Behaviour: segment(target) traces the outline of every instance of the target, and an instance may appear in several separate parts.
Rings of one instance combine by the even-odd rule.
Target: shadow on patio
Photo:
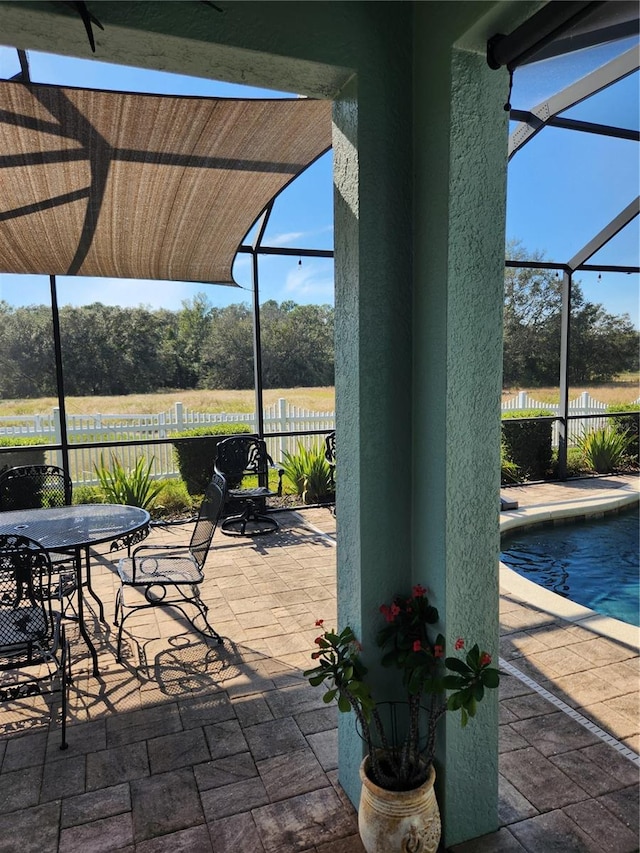
[[[155,609],[131,616],[123,637],[124,664],[115,663],[115,633],[112,623],[116,578],[108,552],[94,554],[93,585],[105,604],[107,624],[101,624],[92,610],[90,630],[98,645],[100,678],[90,676],[90,659],[73,623],[74,678],[67,752],[59,751],[59,733],[43,697],[30,697],[3,705],[0,747],[0,853],[126,851],[138,853],[262,851],[274,853],[362,853],[355,811],[337,784],[336,712],[302,676],[317,632],[315,619],[336,623],[335,519],[327,509],[280,513],[281,531],[255,540],[229,539],[217,533],[209,556],[203,594],[216,629],[226,638],[224,647],[203,640],[169,610]],[[453,848],[460,853],[475,851],[573,851],[630,853],[637,848],[637,769],[629,759],[540,694],[535,685],[553,692],[553,672],[543,673],[527,655],[571,646],[584,663],[584,679],[600,678],[602,665],[614,667],[615,678],[631,680],[638,654],[554,618],[507,594],[503,598],[503,658],[532,681],[528,684],[509,670],[501,684],[501,831]],[[151,541],[188,541],[189,527],[154,528]],[[560,694],[567,705],[582,706],[566,689]]]

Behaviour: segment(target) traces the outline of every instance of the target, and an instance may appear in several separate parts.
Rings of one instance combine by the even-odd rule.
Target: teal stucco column
[[[440,614],[449,654],[458,636],[498,656],[498,600],[500,428],[507,118],[503,108],[506,97],[506,75],[489,69],[482,52],[455,47],[469,4],[459,4],[460,15],[444,16],[435,38],[432,20],[425,20],[423,4],[417,4],[414,90],[422,95],[415,100],[415,210],[413,348],[413,564],[415,577],[429,587]],[[458,714],[447,713],[439,731],[437,789],[447,846],[497,829],[498,747],[498,690],[488,691],[476,717],[462,730]]]

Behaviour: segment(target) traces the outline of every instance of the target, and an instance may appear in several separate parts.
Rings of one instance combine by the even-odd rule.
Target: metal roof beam
[[[575,270],[581,266],[637,216],[640,212],[640,196],[638,196],[606,226],[585,245],[568,263],[570,269]]]
[[[530,111],[534,119],[520,123],[509,137],[509,160],[525,144],[529,141],[558,114],[563,112],[636,71],[640,65],[637,47],[634,47],[574,83],[545,101],[540,103]]]
[[[640,141],[640,131],[596,123],[560,117],[556,116],[551,118],[546,122],[546,126],[558,127],[558,128],[601,135],[633,141]],[[510,113],[510,118],[529,125],[534,128],[541,128],[545,123],[531,112],[512,109]]]

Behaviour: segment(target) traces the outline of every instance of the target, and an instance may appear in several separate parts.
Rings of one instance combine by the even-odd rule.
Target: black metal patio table
[[[71,552],[75,555],[76,579],[78,594],[77,611],[80,632],[88,647],[93,661],[93,674],[98,675],[97,653],[84,623],[83,586],[88,590],[99,606],[100,620],[104,622],[104,610],[102,602],[91,587],[90,547],[101,543],[112,542],[111,548],[127,547],[145,538],[148,533],[150,517],[146,510],[134,506],[107,504],[85,504],[79,505],[0,512],[0,533],[25,535],[36,541],[48,551]],[[84,562],[86,576],[83,581],[82,572]],[[82,551],[86,558],[82,560]]]

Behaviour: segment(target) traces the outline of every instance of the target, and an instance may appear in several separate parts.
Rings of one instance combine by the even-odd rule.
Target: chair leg
[[[278,522],[269,515],[260,512],[255,503],[250,502],[245,510],[240,514],[235,516],[231,516],[223,520],[220,525],[220,529],[223,534],[230,536],[256,536],[269,534],[274,532],[279,529]]]
[[[66,738],[66,728],[68,701],[69,684],[71,680],[71,665],[69,649],[65,634],[64,625],[61,625],[61,657],[60,661],[61,677],[61,711],[62,715],[61,730],[61,739],[60,750],[65,750],[69,747]]]

